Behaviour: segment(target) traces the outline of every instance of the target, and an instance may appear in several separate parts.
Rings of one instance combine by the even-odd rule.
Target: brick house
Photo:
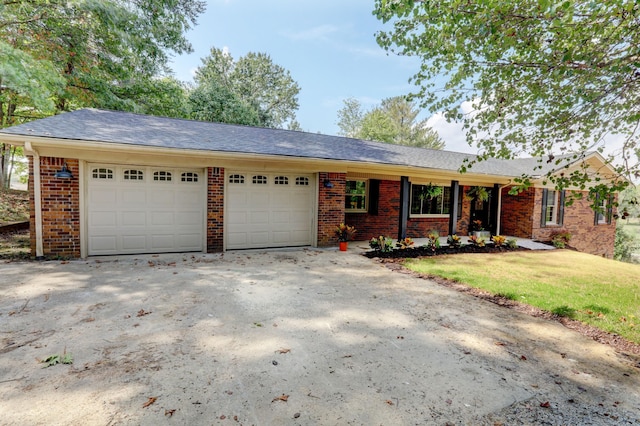
[[[29,158],[32,254],[37,258],[194,251],[205,252],[255,248],[336,245],[334,227],[342,221],[357,227],[360,240],[382,235],[394,237],[423,237],[433,229],[444,235],[452,234],[467,235],[474,220],[480,220],[492,233],[549,241],[555,231],[565,230],[574,234],[570,244],[581,251],[612,257],[616,225],[611,207],[603,215],[593,211],[586,200],[564,205],[570,191],[556,191],[534,178],[532,187],[518,195],[508,195],[514,178],[533,171],[539,164],[535,159],[503,160],[491,159],[476,164],[462,175],[458,171],[463,161],[474,155],[436,150],[430,150],[310,133],[191,121],[92,109],[83,109],[0,130],[0,141],[23,146]],[[598,153],[579,160],[569,160],[557,167],[582,168],[611,172]],[[469,196],[471,188],[485,188],[489,199]],[[425,196],[432,187],[440,187],[437,197]]]

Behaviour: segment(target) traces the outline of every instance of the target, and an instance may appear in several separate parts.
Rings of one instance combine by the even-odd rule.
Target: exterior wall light
[[[333,188],[334,186],[334,185],[329,179],[325,179],[323,183],[323,186],[326,188]]]
[[[56,172],[54,176],[55,178],[64,179],[72,179],[73,177],[72,173],[71,172],[68,168],[67,163],[65,162],[61,170]]]

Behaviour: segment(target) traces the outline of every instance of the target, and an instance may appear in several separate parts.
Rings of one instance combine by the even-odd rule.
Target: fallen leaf
[[[141,317],[149,314],[153,312],[149,311],[145,311],[144,309],[140,309],[137,314],[137,317]]]
[[[300,417],[300,413],[295,413],[293,417],[297,419],[298,418]]]
[[[498,341],[494,343],[496,344],[494,345],[499,346],[506,346],[506,344],[502,342]]]
[[[393,401],[389,400],[385,400],[385,403],[391,406],[395,405],[394,404]]]
[[[219,418],[221,419],[219,420],[225,420],[226,418],[226,416],[225,415],[221,415]]]
[[[271,401],[273,402],[278,401],[282,401],[287,402],[289,397],[289,395],[282,394],[281,396],[276,397]]]
[[[281,354],[285,354],[290,352],[292,350],[288,349],[282,348],[276,351],[276,352]]]
[[[542,403],[541,402],[540,407],[545,408],[550,408],[550,403],[547,401]]]
[[[176,409],[165,409],[165,416],[169,416],[170,417],[175,413]]]
[[[147,408],[148,407],[157,401],[157,397],[149,397],[147,401],[143,404],[143,408]]]
[[[527,359],[527,357],[523,355],[521,355],[520,359],[524,361],[528,360]]]

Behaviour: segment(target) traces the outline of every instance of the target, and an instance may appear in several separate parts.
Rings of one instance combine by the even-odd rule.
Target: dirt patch
[[[0,263],[0,410],[3,424],[125,424],[156,425],[163,421],[184,424],[399,424],[637,424],[640,420],[640,370],[635,357],[622,354],[549,320],[532,317],[408,274],[399,274],[354,252],[300,250],[289,251],[121,257],[76,261],[20,262]],[[58,363],[44,369],[41,361],[53,355],[72,356],[73,364]]]
[[[517,311],[535,317],[558,322],[564,326],[596,341],[603,344],[609,345],[621,352],[636,355],[640,355],[640,345],[630,341],[616,334],[612,334],[576,320],[552,313],[527,304],[522,303],[502,296],[492,294],[483,290],[475,288],[438,276],[425,274],[421,274],[404,267],[401,263],[402,259],[384,259],[380,262],[385,264],[389,269],[432,281],[444,286],[480,299],[488,301],[497,305]],[[640,361],[637,366],[640,368]]]
[[[11,190],[4,190],[0,189],[0,226],[11,223],[17,222],[21,222],[29,220],[29,197],[27,191]]]
[[[29,230],[17,230],[19,231],[0,232],[0,259],[9,260],[26,260],[31,257],[30,246],[30,237]]]

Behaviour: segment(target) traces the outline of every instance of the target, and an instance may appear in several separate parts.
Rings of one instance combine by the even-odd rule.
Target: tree
[[[0,124],[4,127],[59,112],[87,106],[136,111],[144,110],[134,95],[140,92],[136,89],[146,84],[148,89],[156,88],[151,82],[156,76],[168,71],[167,65],[170,52],[178,53],[189,52],[191,47],[184,35],[205,7],[203,0],[138,0],[134,2],[125,2],[118,0],[75,0],[71,1],[51,0],[23,0],[0,3]],[[5,170],[3,166],[0,181],[7,185]],[[7,152],[12,149],[1,145],[0,152]]]
[[[225,116],[225,122],[231,122],[283,129],[287,123],[295,121],[295,112],[298,107],[298,94],[300,89],[287,70],[273,62],[269,56],[263,53],[249,53],[235,62],[229,53],[212,47],[209,56],[202,59],[202,65],[197,69],[195,78],[196,86],[195,91],[200,102],[199,106],[192,105],[192,109],[202,111],[204,96],[211,96],[211,102],[215,104],[222,98],[231,101],[234,109],[224,114],[220,111],[216,114],[209,115],[211,121],[217,121],[216,117]],[[253,112],[257,113],[257,124],[253,119]],[[235,113],[241,114],[234,118]]]
[[[384,99],[380,105],[373,108],[367,112],[363,112],[360,102],[352,98],[344,99],[344,107],[338,111],[338,125],[340,129],[339,134],[345,136],[409,146],[434,149],[440,149],[444,148],[444,143],[435,130],[426,125],[426,119],[416,120],[419,112],[414,102],[410,102],[403,96]]]
[[[444,111],[449,119],[463,120],[468,142],[482,149],[480,160],[491,157],[512,158],[525,153],[562,168],[562,154],[568,154],[575,160],[594,150],[602,152],[612,138],[622,139],[622,146],[617,154],[616,174],[612,182],[602,188],[611,192],[625,187],[626,181],[640,176],[637,150],[640,127],[640,68],[638,60],[640,6],[632,2],[571,0],[560,2],[542,0],[508,1],[490,1],[484,0],[431,2],[410,0],[376,0],[374,13],[381,21],[393,23],[390,30],[377,33],[377,41],[383,48],[400,54],[418,56],[423,62],[412,80],[419,89],[412,95],[433,112]],[[546,176],[560,188],[575,186],[582,188],[597,178],[585,170],[569,175]],[[472,102],[474,112],[464,115],[459,108],[464,101]],[[435,91],[437,82],[444,80],[443,91]],[[530,179],[524,178],[520,182],[526,186]],[[614,155],[607,158],[613,163]]]
[[[238,124],[258,126],[260,123],[259,113],[256,108],[243,100],[233,93],[225,86],[221,85],[216,79],[199,84],[189,95],[188,100],[190,112],[189,117],[196,120],[234,124]]]
[[[357,138],[362,122],[364,114],[361,104],[356,98],[348,98],[343,101],[344,105],[338,112],[338,120],[337,124],[340,130],[338,132],[339,135],[353,138]]]

